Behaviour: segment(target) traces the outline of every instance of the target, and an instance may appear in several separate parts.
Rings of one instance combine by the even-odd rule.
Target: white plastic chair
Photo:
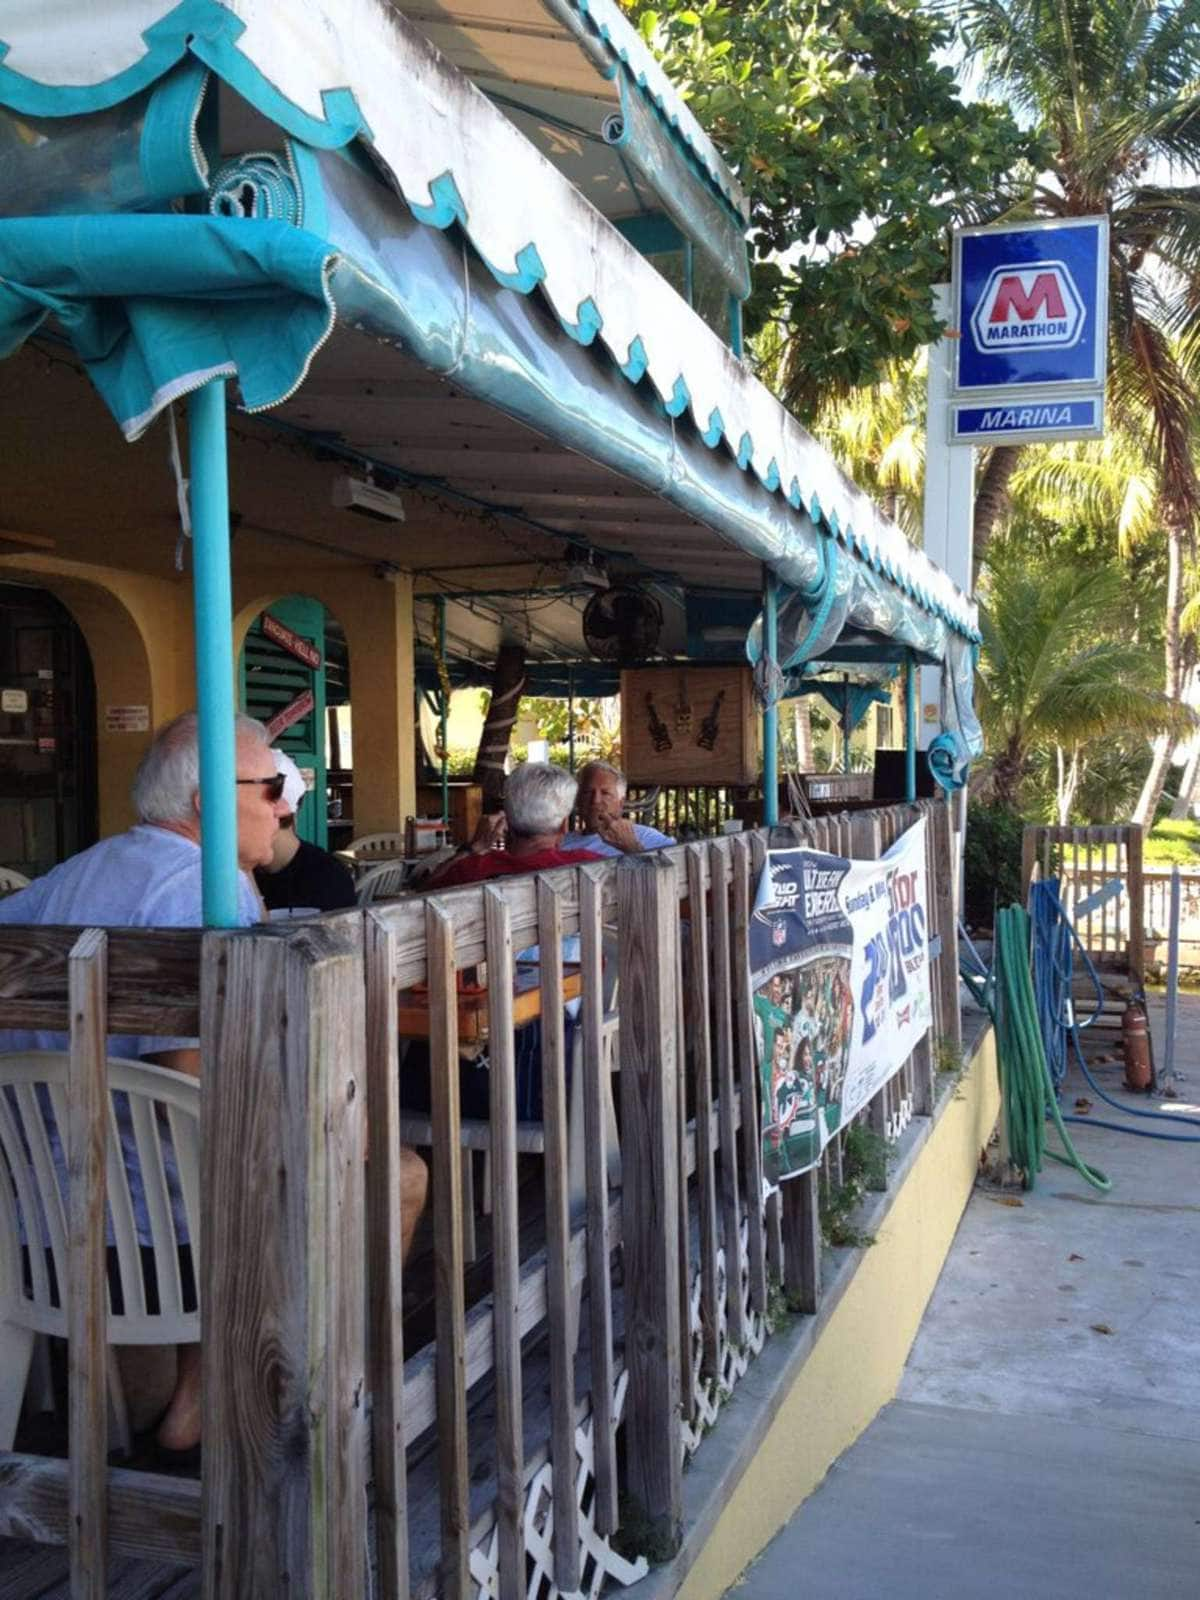
[[[364,836],[351,841],[343,853],[352,856],[359,868],[405,857],[405,837],[403,832],[388,832]]]
[[[620,1150],[612,1094],[612,1073],[618,1069],[618,968],[615,936],[603,935],[603,1017],[601,1039],[601,1060],[607,1134],[609,1183],[615,1188],[621,1186]],[[574,1035],[568,1103],[568,1204],[572,1222],[578,1219],[586,1202],[585,1116],[583,1102],[583,1029],[577,1028]],[[482,1151],[485,1156],[482,1210],[490,1213],[490,1178],[491,1124],[485,1119],[463,1119],[460,1124],[460,1143],[467,1152]],[[471,1154],[462,1162],[463,1186],[464,1254],[468,1263],[476,1258],[474,1172]],[[515,1142],[518,1154],[545,1154],[545,1131],[543,1122],[517,1121]],[[432,1124],[430,1118],[402,1113],[401,1136],[406,1145],[432,1147]]]
[[[14,869],[0,866],[0,895],[11,893],[28,886],[31,880],[27,877]]]
[[[171,1143],[195,1274],[199,1269],[199,1084],[194,1078],[146,1063],[110,1059],[107,1182],[108,1208],[123,1311],[113,1314],[110,1270],[109,1345],[170,1345],[200,1341],[200,1309],[184,1309],[177,1233],[164,1162],[162,1108]],[[69,1287],[65,1130],[58,1153],[43,1109],[48,1097],[55,1131],[67,1129],[67,1053],[41,1051],[0,1055],[0,1450],[11,1449],[38,1334],[66,1336]],[[127,1095],[157,1282],[159,1310],[148,1310],[142,1255],[113,1094]],[[113,1397],[121,1433],[124,1406],[119,1387]],[[115,1363],[110,1360],[110,1395]]]
[[[397,896],[404,892],[409,874],[408,863],[402,862],[384,863],[373,867],[360,878],[356,885],[357,904],[363,906],[378,900]]]

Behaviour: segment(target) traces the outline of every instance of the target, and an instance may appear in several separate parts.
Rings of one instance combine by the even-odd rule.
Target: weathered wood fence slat
[[[105,1250],[105,1212],[109,1101],[107,1082],[107,937],[102,929],[89,929],[80,935],[69,956],[71,1019],[68,1094],[69,1207],[68,1298],[69,1410],[69,1547],[71,1600],[101,1600],[107,1589],[107,1319],[108,1313]]]
[[[821,1191],[842,1184],[845,1127],[835,1133],[816,1168],[764,1195],[757,1053],[748,948],[752,903],[768,848],[794,844],[873,860],[920,816],[925,816],[933,1030],[859,1115],[890,1139],[934,1106],[934,1041],[959,1039],[949,807],[927,802],[820,816],[764,831],[371,908],[305,924],[209,935],[4,929],[0,934],[0,1023],[71,1031],[73,1063],[63,1111],[71,1163],[71,1460],[0,1457],[0,1533],[34,1533],[70,1545],[76,1594],[101,1595],[106,1557],[136,1553],[199,1564],[210,1600],[281,1591],[315,1597],[367,1592],[367,1473],[372,1470],[375,1593],[396,1600],[415,1592],[464,1597],[482,1585],[517,1600],[534,1584],[576,1591],[618,1526],[619,1492],[662,1547],[680,1539],[683,1465],[764,1334],[772,1273],[802,1313],[821,1304]],[[120,1472],[104,1461],[106,1369],[103,1195],[113,1173],[103,1039],[116,1031],[202,1038],[203,1123],[201,1303],[204,1315],[204,1487]],[[402,989],[427,985],[432,1102],[431,1203],[437,1341],[405,1358],[402,1333],[400,1066],[396,1019]],[[516,952],[537,943],[543,1122],[535,1131],[517,1120]],[[459,1009],[475,968],[486,985],[489,1121],[463,1129],[459,1099]],[[466,1310],[465,1138],[488,1154],[492,1293]],[[530,1150],[543,1159],[545,1250],[520,1259],[518,1161]],[[564,940],[578,935],[582,999],[576,1033],[565,1022]],[[1117,835],[1093,846],[1101,877],[1136,860]],[[430,1528],[413,1542],[412,1483],[429,1482]],[[610,1071],[619,1067],[621,1151],[610,1150]],[[623,1337],[615,1339],[613,1251],[620,1243]],[[495,1405],[487,1440],[471,1420],[482,1403]],[[161,1214],[168,1203],[151,1175],[147,1204]],[[481,1516],[479,1464],[495,1475]],[[533,1496],[551,1496],[549,1523]]]
[[[609,1161],[607,1108],[611,1091],[604,1051],[604,958],[602,885],[594,869],[584,869],[580,889],[582,1006],[586,1182],[587,1263],[590,1326],[589,1339],[592,1382],[594,1471],[596,1480],[594,1514],[596,1527],[602,1535],[614,1534],[618,1525],[618,1491],[614,1405],[613,1318],[610,1264],[612,1244],[608,1187]]]

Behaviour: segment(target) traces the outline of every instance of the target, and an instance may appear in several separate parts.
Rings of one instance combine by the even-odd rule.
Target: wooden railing
[[[687,786],[665,786],[652,790],[635,787],[629,790],[629,811],[639,822],[654,827],[671,838],[710,837],[720,832],[723,824],[736,816],[739,796],[747,793],[728,786],[691,785]],[[643,804],[649,796],[653,796],[649,804]]]
[[[748,939],[753,893],[769,842],[762,831],[321,918],[225,935],[0,929],[0,1026],[69,1027],[81,1094],[96,1091],[105,1032],[202,1037],[203,1221],[200,1281],[204,1369],[204,1485],[108,1468],[103,1449],[104,1299],[76,1303],[74,1327],[86,1352],[71,1400],[71,1462],[0,1456],[0,1533],[69,1542],[80,1593],[103,1594],[105,1551],[203,1565],[206,1596],[366,1594],[368,1550],[378,1596],[569,1593],[592,1581],[597,1567],[628,1583],[646,1569],[612,1548],[621,1504],[661,1550],[680,1539],[683,1466],[764,1344],[772,1275],[798,1311],[815,1311],[821,1299],[820,1179],[839,1180],[844,1128],[814,1170],[763,1196]],[[888,1138],[934,1108],[936,1038],[959,1045],[948,808],[928,802],[786,826],[772,840],[874,859],[920,815],[926,815],[933,1030],[862,1115]],[[428,985],[432,1099],[431,1204],[438,1337],[407,1357],[403,1348],[399,1209],[398,994]],[[486,963],[490,1076],[491,1295],[466,1308],[457,975]],[[514,950],[540,946],[545,1246],[521,1260],[512,1019]],[[605,935],[616,936],[622,1184],[610,1187],[601,973]],[[568,1063],[582,1073],[584,1205],[574,1217],[569,1205]],[[581,1044],[572,1052],[564,1023],[562,940],[581,939]],[[102,1283],[103,1229],[93,1225],[78,1240],[71,1281]],[[75,1168],[77,1214],[96,1217],[103,1162]]]
[[[1063,905],[1098,972],[1126,973],[1137,983],[1143,982],[1145,966],[1145,884],[1142,829],[1135,825],[1094,825],[1086,826],[1031,826],[1024,829],[1022,874],[1025,899],[1036,867],[1042,878],[1058,878]]]
[[[1170,929],[1172,867],[1144,867],[1144,925],[1147,944],[1157,946],[1158,959],[1162,961]],[[1179,939],[1182,957],[1187,965],[1200,943],[1200,869],[1180,869],[1180,916]]]

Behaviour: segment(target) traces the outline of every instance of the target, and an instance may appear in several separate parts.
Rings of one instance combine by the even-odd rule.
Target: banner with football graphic
[[[922,818],[877,861],[856,861],[803,848],[770,851],[758,887],[749,937],[755,1035],[760,1069],[764,1172],[773,1183],[814,1167],[831,1135],[847,1123],[902,1065],[931,1024],[927,927],[926,822]]]

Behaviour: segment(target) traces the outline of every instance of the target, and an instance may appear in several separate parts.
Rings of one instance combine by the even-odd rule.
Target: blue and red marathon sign
[[[1102,431],[1106,359],[1108,223],[1102,216],[962,230],[955,238],[954,289],[957,328],[955,398],[973,403],[955,408],[951,434],[954,442],[994,441],[999,433],[1020,438],[1078,437]]]

